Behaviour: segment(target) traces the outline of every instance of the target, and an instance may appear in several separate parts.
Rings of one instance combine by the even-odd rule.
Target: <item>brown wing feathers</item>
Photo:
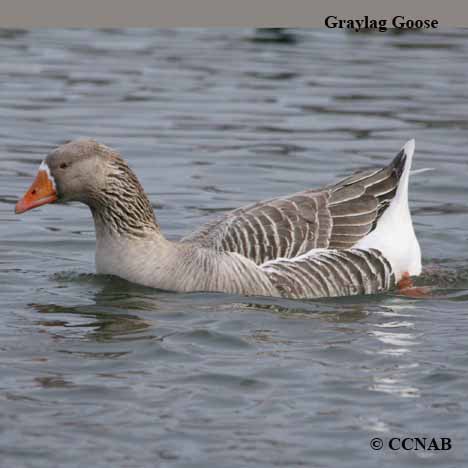
[[[394,159],[390,165],[383,169],[366,171],[354,174],[339,182],[334,186],[330,188],[331,196],[329,204],[333,223],[333,227],[329,247],[342,249],[351,247],[374,228],[379,218],[395,194],[404,166],[404,156],[401,151]]]
[[[269,200],[240,208],[228,213],[218,220],[208,224],[183,240],[189,242],[194,242],[206,247],[238,253],[247,257],[259,264],[278,258],[292,258],[305,253],[314,248],[346,249],[351,247],[374,228],[377,221],[395,194],[404,165],[405,156],[401,151],[388,167],[382,169],[363,171],[354,174],[320,191],[306,191],[286,197]]]
[[[379,251],[372,249],[368,251],[356,249],[342,250],[321,250],[293,259],[282,259],[267,263],[259,267],[265,272],[282,296],[290,298],[344,296],[356,294],[374,294],[387,290],[395,285],[395,278],[389,263]]]
[[[269,260],[281,257],[290,258],[306,252],[314,248],[327,246],[331,227],[331,222],[327,206],[328,194],[310,194],[304,193],[297,196],[274,200],[242,209],[237,210],[231,214],[221,228],[222,233],[218,233],[218,247],[222,250],[234,251],[250,258],[259,264]],[[238,243],[235,239],[241,239]]]

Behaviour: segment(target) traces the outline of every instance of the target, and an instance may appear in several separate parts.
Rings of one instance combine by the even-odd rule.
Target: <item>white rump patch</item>
[[[40,165],[39,168],[39,170],[41,170],[45,171],[49,179],[53,186],[54,190],[56,190],[56,185],[55,180],[50,171],[50,169],[47,163],[43,160]]]
[[[375,229],[360,240],[352,247],[367,250],[373,248],[379,250],[391,265],[397,282],[405,272],[415,276],[421,274],[421,254],[420,247],[414,232],[408,201],[408,187],[415,144],[414,140],[410,140],[402,148],[406,157],[405,165],[398,186],[396,194],[378,221]]]

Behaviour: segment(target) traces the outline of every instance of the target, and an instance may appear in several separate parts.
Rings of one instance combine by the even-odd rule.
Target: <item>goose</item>
[[[15,212],[19,213],[51,203],[77,201],[89,206],[94,220],[96,239],[96,270],[98,274],[114,275],[145,286],[176,292],[223,292],[232,294],[279,297],[298,299],[381,293],[411,281],[410,277],[421,274],[421,252],[413,227],[408,201],[408,185],[415,144],[414,140],[407,142],[387,167],[357,172],[339,181],[316,190],[308,190],[247,205],[226,213],[178,241],[168,240],[162,233],[149,200],[133,171],[117,151],[92,139],[79,139],[62,145],[51,152],[40,165],[35,179],[29,189],[16,204]]]

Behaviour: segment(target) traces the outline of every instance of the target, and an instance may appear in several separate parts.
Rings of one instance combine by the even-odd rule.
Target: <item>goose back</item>
[[[308,190],[284,197],[274,198],[236,209],[204,225],[199,230],[181,240],[219,251],[225,251],[238,253],[252,260],[258,265],[279,258],[294,258],[316,248],[345,249],[350,248],[375,228],[377,222],[395,195],[404,165],[404,160],[400,152],[386,168],[358,172],[334,184],[318,190]]]

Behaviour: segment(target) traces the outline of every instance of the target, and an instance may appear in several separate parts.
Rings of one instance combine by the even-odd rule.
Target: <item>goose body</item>
[[[79,201],[88,205],[93,215],[96,234],[96,269],[98,273],[115,275],[135,283],[166,290],[185,292],[202,291],[295,298],[314,298],[378,293],[392,288],[406,275],[418,275],[421,271],[421,257],[419,245],[414,233],[408,202],[408,186],[415,141],[408,142],[388,166],[381,169],[355,173],[335,184],[257,203],[236,209],[209,223],[177,242],[168,240],[163,236],[150,203],[135,175],[124,160],[113,150],[92,140],[78,140],[58,147],[43,161],[33,184],[16,206],[17,214],[54,201]]]

